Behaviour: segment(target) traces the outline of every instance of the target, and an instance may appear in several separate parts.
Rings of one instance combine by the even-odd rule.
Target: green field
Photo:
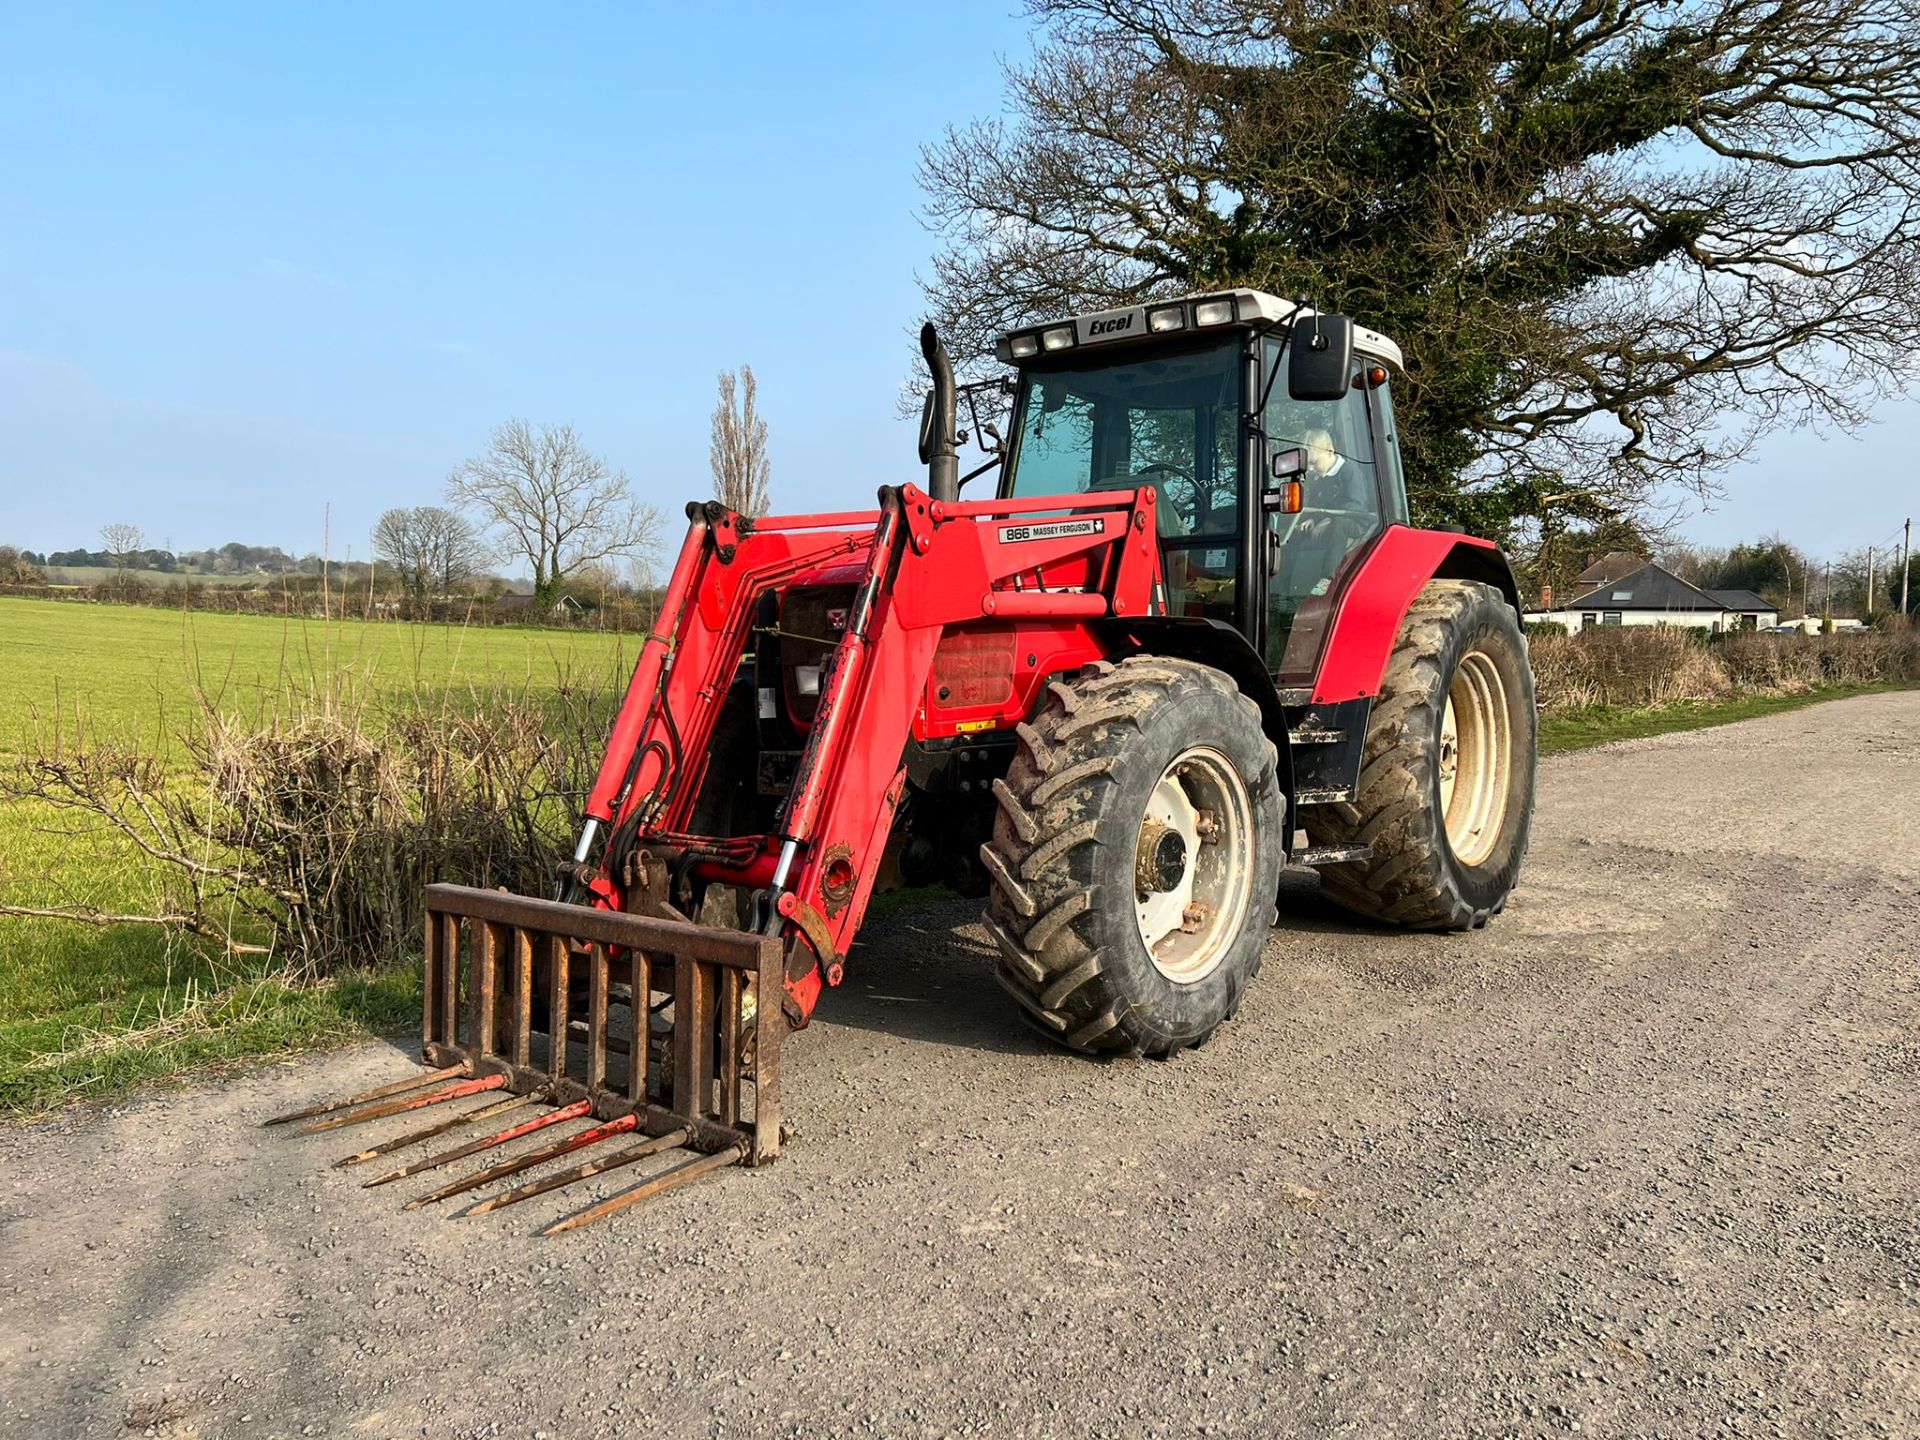
[[[0,597],[0,765],[14,758],[60,714],[69,726],[81,715],[91,731],[142,736],[166,752],[205,694],[222,709],[248,713],[296,693],[331,687],[359,694],[456,694],[490,686],[539,691],[564,679],[624,676],[637,637],[584,632],[282,619]],[[112,1093],[137,1080],[216,1060],[407,1023],[416,1007],[414,976],[349,976],[324,989],[289,990],[273,980],[267,963],[208,958],[148,927],[95,928],[56,921],[0,917],[0,1112],[32,1112],[67,1097]],[[38,803],[0,800],[0,902],[21,906],[91,905],[115,913],[135,913],[152,904],[154,884],[141,856],[117,837],[91,831],[66,834],[60,816]]]

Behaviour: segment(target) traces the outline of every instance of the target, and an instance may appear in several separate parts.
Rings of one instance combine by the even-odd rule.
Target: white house
[[[1525,619],[1559,624],[1572,633],[1595,626],[1652,625],[1689,626],[1719,633],[1770,628],[1779,623],[1778,609],[1748,590],[1706,590],[1689,584],[1657,564],[1650,562],[1585,592],[1556,609],[1527,614]]]

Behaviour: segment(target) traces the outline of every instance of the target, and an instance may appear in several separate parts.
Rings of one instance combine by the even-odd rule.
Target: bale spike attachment
[[[335,1161],[334,1168],[348,1168],[427,1140],[462,1126],[488,1119],[548,1098],[544,1093],[534,1092],[523,1095],[513,1095],[403,1134]]]
[[[409,1176],[431,1170],[523,1137],[553,1125],[587,1115],[590,1105],[584,1099],[504,1129],[491,1136],[476,1140],[404,1165],[374,1179],[364,1182],[364,1188],[378,1187]]]
[[[370,1089],[351,1096],[271,1117],[261,1123],[266,1126],[276,1126],[335,1112],[421,1088],[465,1073],[465,1065],[455,1064],[433,1071]]]

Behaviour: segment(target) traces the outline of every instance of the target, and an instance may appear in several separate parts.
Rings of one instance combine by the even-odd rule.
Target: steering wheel
[[[1166,462],[1150,462],[1139,469],[1126,475],[1112,475],[1093,482],[1089,487],[1090,490],[1100,490],[1126,488],[1138,488],[1133,482],[1160,472],[1168,473],[1186,481],[1190,485],[1198,484],[1192,472],[1177,465]]]
[[[1185,481],[1192,489],[1192,493],[1198,494],[1197,480],[1191,471],[1169,462],[1151,462],[1128,475],[1115,475],[1093,482],[1088,491],[1128,488],[1140,488],[1137,482],[1159,473],[1171,475]],[[1168,529],[1168,519],[1164,518],[1159,522],[1159,531],[1162,535],[1190,533],[1191,525],[1166,496],[1163,486],[1155,483],[1156,499],[1162,502],[1161,508],[1170,513],[1170,519],[1177,529]]]
[[[1343,530],[1356,530],[1364,533],[1378,522],[1379,517],[1372,512],[1354,509],[1319,508],[1310,510],[1303,510],[1289,517],[1290,522],[1284,533],[1278,536],[1278,543],[1285,545],[1292,541],[1303,522],[1319,522],[1325,524],[1330,534]]]

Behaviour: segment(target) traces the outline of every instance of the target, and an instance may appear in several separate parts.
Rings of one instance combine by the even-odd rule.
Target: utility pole
[[[330,502],[325,505],[323,512],[323,553],[322,562],[323,618],[330,614],[330,583],[328,574],[330,567]]]
[[[1825,563],[1823,575],[1823,632],[1831,629],[1831,560]]]
[[[1912,521],[1910,517],[1905,520],[1901,558],[1901,580],[1900,603],[1902,616],[1906,617],[1910,614],[1908,600],[1909,573],[1911,566],[1911,529]]]
[[[1865,619],[1870,623],[1873,615],[1875,566],[1875,556],[1874,547],[1869,546],[1867,550],[1867,576],[1865,606]]]

